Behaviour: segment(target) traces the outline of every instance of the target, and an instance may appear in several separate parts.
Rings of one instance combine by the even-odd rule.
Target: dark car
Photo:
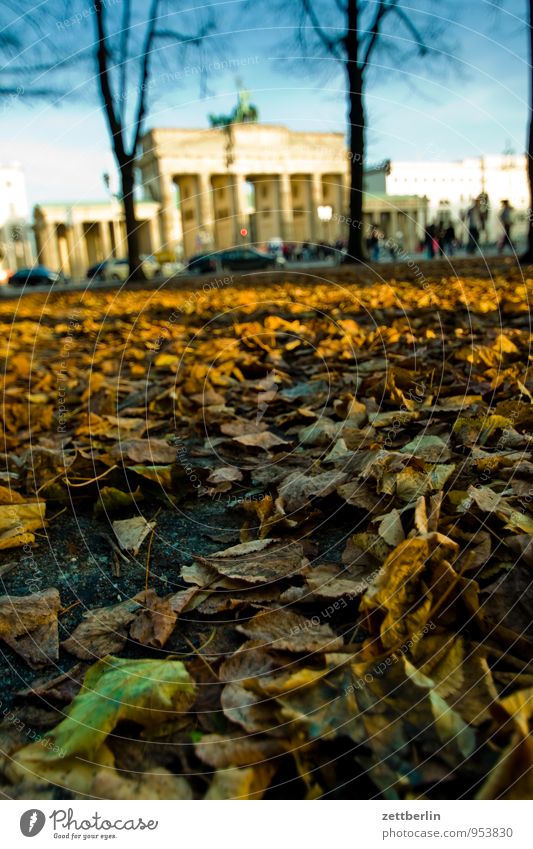
[[[108,261],[104,260],[93,265],[87,269],[86,277],[89,279],[105,280],[105,270]]]
[[[283,257],[263,252],[251,247],[237,247],[215,253],[197,255],[190,260],[187,271],[197,273],[210,273],[222,270],[239,271],[258,270],[270,268],[278,268],[286,262]]]
[[[236,271],[258,270],[279,267],[285,263],[284,257],[275,254],[265,253],[253,248],[245,247],[224,250],[218,254],[218,258],[221,268]]]
[[[22,286],[53,285],[57,283],[62,284],[67,282],[67,279],[62,272],[54,272],[44,266],[36,266],[32,268],[20,269],[12,275],[9,282],[14,286]]]
[[[219,267],[216,256],[212,254],[199,254],[192,257],[188,262],[186,270],[191,273],[196,273],[200,274],[216,272]]]

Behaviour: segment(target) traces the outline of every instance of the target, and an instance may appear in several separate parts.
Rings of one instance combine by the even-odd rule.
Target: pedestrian
[[[371,226],[369,235],[367,239],[367,247],[370,253],[371,260],[375,262],[379,261],[380,255],[380,248],[379,244],[380,232],[377,224],[373,223]]]
[[[425,243],[426,253],[427,259],[433,259],[435,253],[436,233],[436,229],[435,224],[429,224],[426,230]]]
[[[498,243],[498,249],[502,252],[507,244],[514,253],[514,245],[511,238],[512,216],[513,209],[507,199],[501,200],[502,207],[499,215],[499,219],[503,229],[503,233]]]
[[[453,224],[450,221],[444,231],[442,239],[442,247],[444,255],[452,256],[453,254],[455,242],[455,232]]]
[[[483,223],[480,198],[478,196],[475,200],[473,205],[468,209],[466,217],[466,223],[468,234],[467,253],[472,254],[476,252],[479,244],[479,238]]]

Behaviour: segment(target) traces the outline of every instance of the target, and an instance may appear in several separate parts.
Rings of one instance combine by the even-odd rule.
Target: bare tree
[[[57,19],[49,5],[36,6],[31,0],[4,0],[0,5],[0,103],[5,110],[24,98],[24,101],[59,96],[63,90],[58,72],[63,71],[70,63],[69,58],[65,57],[49,33],[49,27]]]
[[[335,58],[344,65],[348,106],[348,122],[350,173],[350,193],[349,216],[360,225],[349,227],[347,262],[358,262],[364,260],[363,229],[363,170],[364,166],[366,118],[364,97],[369,72],[379,49],[386,50],[399,66],[415,55],[424,57],[429,53],[440,53],[435,46],[438,33],[435,21],[398,0],[334,0],[300,0],[301,17],[299,27],[301,42],[307,44],[309,30],[323,57]]]
[[[529,104],[529,121],[527,155],[528,159],[527,164],[530,199],[529,208],[529,221],[527,245],[527,249],[521,259],[523,263],[533,263],[533,0],[529,0],[528,5],[529,49],[529,84],[530,88],[529,95],[530,99]]]
[[[131,0],[122,0],[120,20],[109,21],[106,0],[94,0],[96,38],[95,42],[97,69],[97,83],[120,179],[120,195],[123,206],[126,230],[130,278],[143,279],[144,275],[139,255],[138,223],[136,219],[134,191],[136,158],[147,115],[151,76],[155,59],[161,64],[169,46],[178,51],[178,55],[183,56],[182,48],[188,45],[199,46],[211,27],[211,23],[204,24],[193,36],[173,29],[169,24],[173,13],[162,9],[162,0],[150,0],[149,4],[132,4]],[[130,71],[134,80],[127,78]],[[130,99],[134,104],[128,109]]]

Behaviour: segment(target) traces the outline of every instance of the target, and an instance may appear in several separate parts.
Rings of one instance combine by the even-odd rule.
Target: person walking
[[[377,224],[373,223],[371,226],[369,235],[367,241],[367,247],[370,253],[371,260],[375,262],[379,261],[380,255],[380,246],[379,244],[380,232]]]
[[[503,233],[498,243],[498,250],[502,252],[507,245],[510,247],[512,252],[514,252],[514,245],[511,238],[512,218],[513,209],[507,199],[501,200],[502,207],[499,215],[499,219],[503,229]]]
[[[426,254],[427,259],[433,259],[435,255],[436,226],[435,224],[429,224],[426,230],[425,242]]]
[[[466,222],[468,233],[467,253],[474,254],[479,246],[479,238],[483,223],[480,198],[478,196],[475,200],[473,205],[468,209],[466,217]]]
[[[453,224],[450,221],[444,232],[442,239],[442,249],[444,254],[448,256],[452,256],[454,248],[455,240],[455,232]]]

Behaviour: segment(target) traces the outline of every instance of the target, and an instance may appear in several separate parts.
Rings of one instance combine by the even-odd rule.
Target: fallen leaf
[[[113,772],[113,756],[105,741],[120,720],[130,720],[148,729],[188,710],[194,701],[196,689],[182,662],[168,660],[130,660],[107,656],[96,663],[87,671],[82,689],[73,701],[66,718],[40,741],[25,747],[15,754],[7,770],[10,780],[45,780],[80,793],[89,793],[103,765]]]
[[[263,796],[269,785],[276,768],[267,762],[258,766],[242,768],[229,768],[218,770],[215,774],[205,798],[207,800],[242,800],[259,799]]]
[[[383,517],[378,527],[378,533],[385,541],[389,545],[395,547],[401,543],[405,538],[405,534],[403,528],[401,520],[401,515],[397,509],[393,509],[391,512]]]
[[[175,775],[168,770],[158,765],[155,766],[144,774],[129,777],[122,772],[108,768],[102,769],[95,774],[90,787],[90,795],[97,798],[116,800],[191,800],[193,796],[192,790],[185,777]]]
[[[120,651],[126,644],[128,626],[134,619],[141,606],[138,596],[112,606],[89,610],[84,613],[82,621],[68,638],[62,644],[63,648],[73,655],[81,659],[93,661],[111,653]]]
[[[292,473],[280,484],[278,491],[286,510],[292,512],[310,506],[310,499],[316,497],[323,498],[335,491],[337,487],[344,483],[347,477],[345,473],[334,471],[311,476],[307,476],[299,472]]]
[[[134,620],[130,628],[130,634],[131,638],[144,645],[158,648],[162,648],[172,633],[177,619],[177,612],[173,609],[170,598],[159,598],[153,589],[149,589],[135,597],[141,604],[141,609],[136,612]]]
[[[162,465],[172,463],[176,461],[177,454],[176,449],[163,440],[152,438],[148,439],[130,438],[118,442],[113,448],[110,453],[114,458],[124,460],[129,460],[136,464]]]
[[[288,444],[287,440],[281,438],[270,432],[262,432],[260,433],[247,433],[241,436],[233,437],[234,441],[246,446],[258,447],[266,451],[275,446]]]
[[[143,516],[136,516],[130,519],[120,520],[114,521],[112,525],[115,534],[122,550],[132,554],[133,556],[137,555],[144,540],[155,527],[157,523],[147,521]]]
[[[44,501],[37,501],[26,503],[11,503],[0,506],[0,550],[10,548],[17,547],[34,542],[35,538],[33,531],[43,527],[46,505]]]
[[[198,758],[208,765],[217,769],[232,767],[255,766],[270,760],[284,751],[284,745],[278,740],[268,737],[246,736],[238,733],[231,737],[225,737],[219,734],[205,734],[195,746],[195,752]]]
[[[59,657],[58,614],[61,607],[60,595],[57,589],[52,588],[26,596],[0,596],[0,637],[33,668],[54,663]]]
[[[437,436],[422,434],[409,442],[400,449],[402,453],[406,453],[429,463],[441,463],[445,464],[451,458],[452,453],[443,439]]]
[[[343,568],[333,564],[324,564],[312,568],[305,577],[306,584],[313,595],[322,598],[331,598],[338,599],[344,596],[352,598],[362,594],[368,586],[368,581],[359,575],[353,574],[351,568]],[[346,605],[339,605],[342,610]]]
[[[220,575],[250,584],[267,583],[284,579],[302,573],[308,565],[308,561],[303,552],[303,548],[300,543],[294,542],[283,543],[272,539],[266,539],[233,546],[225,550],[206,557],[194,556],[198,563],[212,568]]]
[[[211,472],[207,480],[209,483],[216,484],[243,480],[243,474],[237,467],[231,466],[227,466],[218,468]]]
[[[343,640],[335,635],[327,623],[316,623],[302,616],[285,609],[261,611],[246,623],[238,625],[237,629],[253,640],[261,640],[265,645],[275,650],[285,650],[293,652],[330,652],[340,650],[343,645]]]

